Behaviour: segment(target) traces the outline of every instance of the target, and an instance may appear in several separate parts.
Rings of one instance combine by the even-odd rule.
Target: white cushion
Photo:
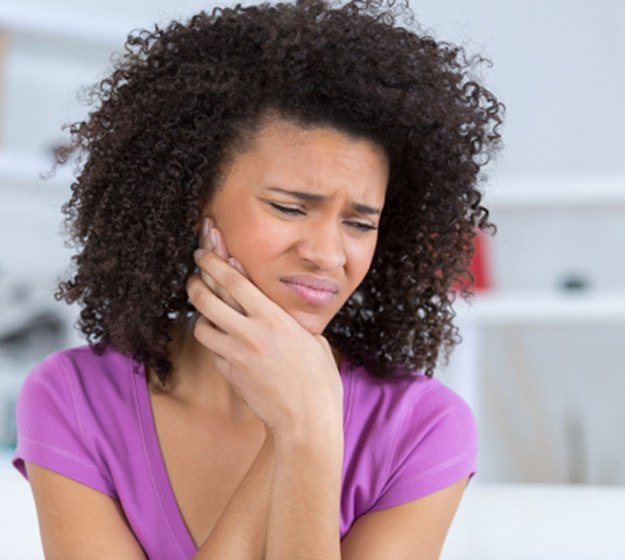
[[[527,484],[488,484],[470,483],[447,537],[441,560],[625,560],[625,487],[611,487]]]

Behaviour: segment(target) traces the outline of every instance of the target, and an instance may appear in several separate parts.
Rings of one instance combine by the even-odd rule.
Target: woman
[[[96,91],[100,103],[85,121],[72,127],[73,144],[59,154],[62,161],[77,149],[83,156],[83,167],[65,211],[77,251],[71,278],[61,284],[57,297],[83,305],[79,325],[91,345],[54,353],[29,374],[18,403],[18,444],[13,463],[32,483],[44,549],[48,558],[372,559],[437,558],[466,483],[475,470],[476,438],[472,414],[461,399],[431,377],[441,349],[448,352],[458,338],[451,321],[454,286],[468,296],[470,248],[475,229],[491,227],[476,184],[482,167],[498,147],[502,105],[471,77],[471,66],[460,49],[396,25],[396,13],[375,3],[353,2],[335,9],[320,0],[219,10],[131,37],[112,74]]]

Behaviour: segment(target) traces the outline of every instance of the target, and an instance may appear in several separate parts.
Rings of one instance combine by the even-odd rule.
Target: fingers
[[[230,257],[226,247],[224,238],[220,231],[216,228],[212,219],[208,218],[203,218],[199,242],[199,247],[202,249],[212,251],[222,259],[228,262],[243,274],[247,276],[242,267],[236,260]],[[240,313],[244,313],[243,309],[234,298],[219,286],[211,276],[205,270],[200,269],[201,277],[211,290],[232,307]]]
[[[218,357],[223,361],[230,351],[230,340],[227,334],[215,327],[206,317],[200,316],[194,326],[194,335],[199,342],[208,348]]]
[[[200,230],[199,239],[199,247],[206,250],[212,250],[213,246],[214,240],[211,236],[211,231],[214,224],[212,220],[208,218],[203,218]],[[215,281],[203,271],[200,270],[201,277],[211,290],[217,293],[218,287]]]
[[[229,256],[223,236],[220,231],[216,228],[213,220],[209,218],[205,218],[202,233],[204,241],[204,248],[213,250],[218,256],[224,260],[227,260]]]
[[[217,294],[208,288],[205,283],[201,278],[199,274],[194,274],[189,277],[186,285],[188,295],[191,302],[201,316],[209,321],[218,329],[231,334],[241,334],[244,330],[246,317],[220,298]],[[222,263],[222,266],[228,267],[233,273],[239,274],[220,259],[211,253],[212,258]]]
[[[216,256],[212,251],[198,249],[194,255],[197,265],[216,281],[219,287],[233,297],[244,310],[247,315],[258,317],[266,315],[274,315],[283,313],[280,307],[270,299],[252,282],[232,266]]]
[[[195,323],[194,330],[194,335],[199,342],[212,351],[212,361],[217,371],[222,374],[231,385],[235,392],[241,399],[245,400],[231,374],[232,339],[216,327],[204,317],[201,315]]]

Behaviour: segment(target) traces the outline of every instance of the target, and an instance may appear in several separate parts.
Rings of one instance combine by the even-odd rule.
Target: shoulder
[[[349,395],[346,404],[349,408],[349,418],[370,417],[373,412],[387,435],[390,427],[396,430],[413,430],[419,426],[426,432],[437,426],[450,428],[470,430],[474,428],[474,418],[471,410],[463,398],[435,378],[429,378],[418,372],[413,372],[407,377],[391,379],[377,379],[366,369],[362,367],[346,368],[342,373]]]
[[[23,434],[27,427],[40,430],[42,424],[50,423],[45,433],[64,424],[84,434],[119,427],[133,415],[136,408],[137,393],[134,379],[141,374],[142,369],[137,369],[133,360],[110,348],[101,353],[97,353],[87,345],[58,351],[48,356],[29,373],[19,393],[17,405],[17,420]]]
[[[20,391],[16,409],[18,443],[13,459],[14,465],[26,476],[24,461],[42,466],[84,483],[111,496],[116,495],[107,468],[112,450],[125,441],[124,434],[132,424],[134,416],[131,360],[110,349],[99,355],[87,346],[56,351],[34,367],[27,377]]]
[[[409,377],[391,380],[377,379],[365,368],[354,368],[343,374],[346,387],[345,443],[348,480],[358,479],[358,485],[368,487],[368,496],[360,506],[368,511],[393,506],[433,493],[475,472],[477,453],[477,429],[472,411],[462,398],[439,381],[416,372]]]
[[[132,360],[124,356],[113,349],[108,349],[99,354],[89,346],[81,346],[57,351],[49,355],[32,369],[26,378],[19,397],[24,399],[34,393],[40,397],[46,395],[51,398],[63,400],[72,399],[89,398],[93,395],[103,396],[111,392],[118,392],[120,388],[128,384],[129,378],[127,374],[132,368]]]
[[[36,377],[40,376],[55,375],[53,371],[65,370],[74,373],[82,372],[88,375],[92,372],[101,372],[105,373],[111,370],[111,368],[116,369],[127,366],[133,361],[110,346],[100,352],[88,345],[74,347],[58,350],[50,354],[39,363],[33,370],[32,375]]]

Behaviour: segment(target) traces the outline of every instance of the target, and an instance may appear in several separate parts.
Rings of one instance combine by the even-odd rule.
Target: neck
[[[231,384],[214,366],[214,353],[196,340],[193,331],[197,315],[181,319],[173,326],[172,339],[167,348],[167,355],[172,364],[172,369],[165,388],[161,387],[154,372],[150,372],[150,387],[152,392],[169,396],[185,406],[214,412],[220,416],[242,421],[258,419],[236,392]],[[340,366],[341,354],[337,349],[331,348],[338,368]]]
[[[214,353],[197,341],[192,331],[198,316],[182,319],[175,324],[172,333],[172,339],[167,348],[168,358],[172,364],[170,375],[163,389],[157,381],[155,375],[151,375],[151,388],[153,392],[165,395],[187,407],[212,412],[220,416],[240,419],[253,414],[242,399],[237,395],[232,386],[214,367]]]

